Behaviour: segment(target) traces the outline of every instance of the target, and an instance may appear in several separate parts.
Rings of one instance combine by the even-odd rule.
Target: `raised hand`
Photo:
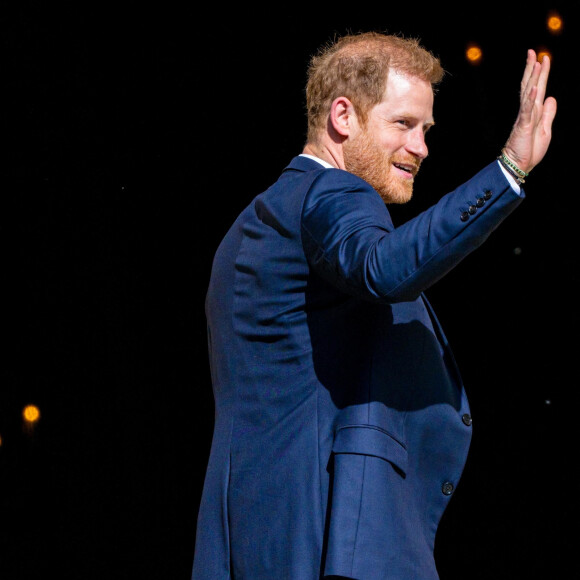
[[[527,60],[520,87],[520,108],[515,122],[504,148],[504,152],[511,161],[527,174],[542,160],[548,149],[552,135],[551,130],[557,107],[557,103],[555,97],[545,97],[548,78],[550,70],[550,59],[545,55],[541,63],[537,61],[535,50],[529,49],[527,55]]]

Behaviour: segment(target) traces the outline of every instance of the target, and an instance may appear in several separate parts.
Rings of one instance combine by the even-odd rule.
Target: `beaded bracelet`
[[[503,148],[501,154],[497,159],[504,165],[504,166],[514,177],[517,181],[521,184],[525,183],[525,179],[529,174],[521,169],[507,157]]]

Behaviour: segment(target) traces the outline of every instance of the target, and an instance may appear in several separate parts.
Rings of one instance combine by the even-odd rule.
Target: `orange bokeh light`
[[[540,48],[537,52],[537,58],[538,62],[542,62],[544,56],[548,56],[551,62],[553,60],[552,55],[550,51],[544,48]]]
[[[483,55],[482,51],[480,47],[476,45],[470,45],[467,49],[465,54],[468,61],[474,64],[478,64],[481,60]]]
[[[563,21],[559,14],[552,12],[548,16],[546,23],[548,30],[553,33],[560,33],[563,27]]]
[[[40,418],[40,412],[37,406],[31,404],[24,407],[23,412],[23,416],[24,420],[28,423],[33,423],[37,422]]]

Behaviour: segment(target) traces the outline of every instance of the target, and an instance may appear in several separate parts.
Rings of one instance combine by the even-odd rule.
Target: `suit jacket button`
[[[476,205],[479,209],[480,208],[485,204],[485,199],[483,198],[478,198],[476,201]]]
[[[470,426],[472,423],[472,419],[470,415],[471,414],[466,413],[462,415],[462,419],[463,423],[467,426]]]
[[[476,213],[477,209],[475,205],[470,205],[468,209],[469,214],[473,215],[474,214]]]
[[[484,193],[484,198],[486,201],[489,200],[492,196],[492,192],[490,190],[486,190]]]
[[[442,491],[444,495],[448,496],[452,494],[454,490],[454,486],[453,483],[449,482],[445,482],[442,486]]]
[[[461,221],[467,221],[469,218],[469,213],[466,211],[465,211],[461,213],[460,217]]]

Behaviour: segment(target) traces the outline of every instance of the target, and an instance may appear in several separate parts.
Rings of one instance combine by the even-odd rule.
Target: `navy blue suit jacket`
[[[327,574],[365,580],[433,580],[438,578],[433,553],[436,529],[464,468],[471,436],[471,417],[461,378],[443,332],[423,292],[484,241],[522,199],[511,187],[495,161],[466,183],[440,199],[434,206],[395,229],[384,201],[366,182],[346,171],[326,168],[302,155],[292,160],[275,184],[254,199],[233,224],[216,252],[206,301],[210,362],[216,412],[213,440],[198,519],[193,580],[316,580]]]

